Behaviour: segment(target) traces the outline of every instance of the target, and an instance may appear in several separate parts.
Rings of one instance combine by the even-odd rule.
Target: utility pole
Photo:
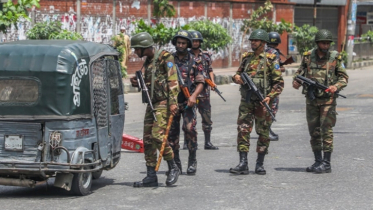
[[[356,21],[357,4],[356,0],[350,0],[349,11],[349,16],[347,24],[347,35],[348,39],[346,47],[347,57],[347,68],[351,68],[352,64],[353,56],[354,40]]]
[[[317,13],[317,9],[316,5],[318,0],[314,0],[314,6],[313,4],[314,11],[313,22],[313,26],[316,26],[316,21]]]

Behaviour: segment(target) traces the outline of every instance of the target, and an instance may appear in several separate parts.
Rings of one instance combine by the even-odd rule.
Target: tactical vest
[[[147,64],[145,72],[145,78],[146,84],[149,90],[149,95],[152,91],[151,86],[151,81],[152,71],[154,71],[154,87],[153,94],[152,103],[156,103],[168,99],[168,71],[166,67],[164,66],[168,65],[165,63],[167,58],[171,55],[170,53],[164,50],[159,54],[158,58],[154,57],[153,59],[157,59],[156,60],[153,67],[152,62]]]
[[[329,51],[327,55],[326,54],[327,58],[325,62],[319,65],[316,62],[316,51],[317,50],[313,49],[304,53],[304,75],[305,77],[318,82],[326,86],[334,85],[338,80],[336,73],[336,66],[339,59],[340,61],[339,55],[337,51]],[[314,93],[317,98],[329,98],[332,96],[331,94],[319,89],[314,89]],[[304,86],[302,92],[303,94],[307,94],[310,88]]]
[[[265,53],[265,57],[260,58],[260,60],[256,59],[254,54],[253,53],[249,53],[246,55],[247,59],[245,65],[244,70],[252,79],[257,88],[258,88],[263,95],[265,97],[271,90],[272,76],[270,71],[269,68],[271,64],[269,59],[273,59],[277,55],[273,54],[269,54]],[[246,100],[247,92],[248,91],[246,87],[241,87],[240,90],[242,98]],[[252,94],[250,100],[253,101],[259,101],[258,97],[254,94]],[[266,81],[265,83],[264,73],[264,69],[266,72]],[[254,65],[254,68],[250,66]],[[259,64],[255,65],[257,63]],[[266,67],[265,65],[266,62]]]

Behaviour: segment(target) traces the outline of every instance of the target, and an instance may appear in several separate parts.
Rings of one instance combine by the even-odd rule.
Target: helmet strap
[[[187,48],[183,49],[176,46],[175,47],[175,48],[177,52],[178,53],[183,55],[187,53],[188,51],[188,49]]]

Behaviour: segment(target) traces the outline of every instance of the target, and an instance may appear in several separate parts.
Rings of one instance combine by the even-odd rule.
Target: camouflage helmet
[[[315,36],[315,42],[324,41],[328,41],[332,42],[333,41],[332,39],[332,35],[330,31],[325,29],[322,29],[318,31]]]
[[[185,30],[179,30],[174,36],[171,41],[174,46],[176,46],[177,37],[178,38],[183,38],[187,40],[187,48],[191,48],[192,46],[192,37],[190,33],[191,32],[189,32]]]
[[[270,32],[269,34],[268,32],[269,40],[268,44],[279,44],[281,43],[281,39],[279,33],[275,32]]]
[[[262,29],[257,29],[253,31],[250,35],[249,40],[260,40],[264,41],[268,43],[268,33]]]
[[[190,33],[192,37],[192,41],[197,40],[198,40],[202,43],[203,42],[203,38],[202,34],[198,31],[190,31]]]
[[[152,37],[149,33],[145,32],[142,32],[137,34],[133,36],[132,35],[131,42],[131,48],[146,48],[150,47],[154,45],[154,42]]]

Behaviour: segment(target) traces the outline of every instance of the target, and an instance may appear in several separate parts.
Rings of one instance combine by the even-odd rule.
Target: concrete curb
[[[219,75],[215,75],[215,82],[217,85],[221,85],[228,84],[232,83],[232,76],[233,76],[234,72],[232,72],[232,75]],[[123,79],[124,89],[124,93],[133,93],[138,92],[138,89],[131,86],[132,85]],[[371,66],[373,65],[373,61],[363,61],[361,62],[354,62],[352,65],[352,69],[355,69],[360,67]],[[283,76],[292,76],[296,72],[298,68],[286,68],[285,73],[284,71]]]

